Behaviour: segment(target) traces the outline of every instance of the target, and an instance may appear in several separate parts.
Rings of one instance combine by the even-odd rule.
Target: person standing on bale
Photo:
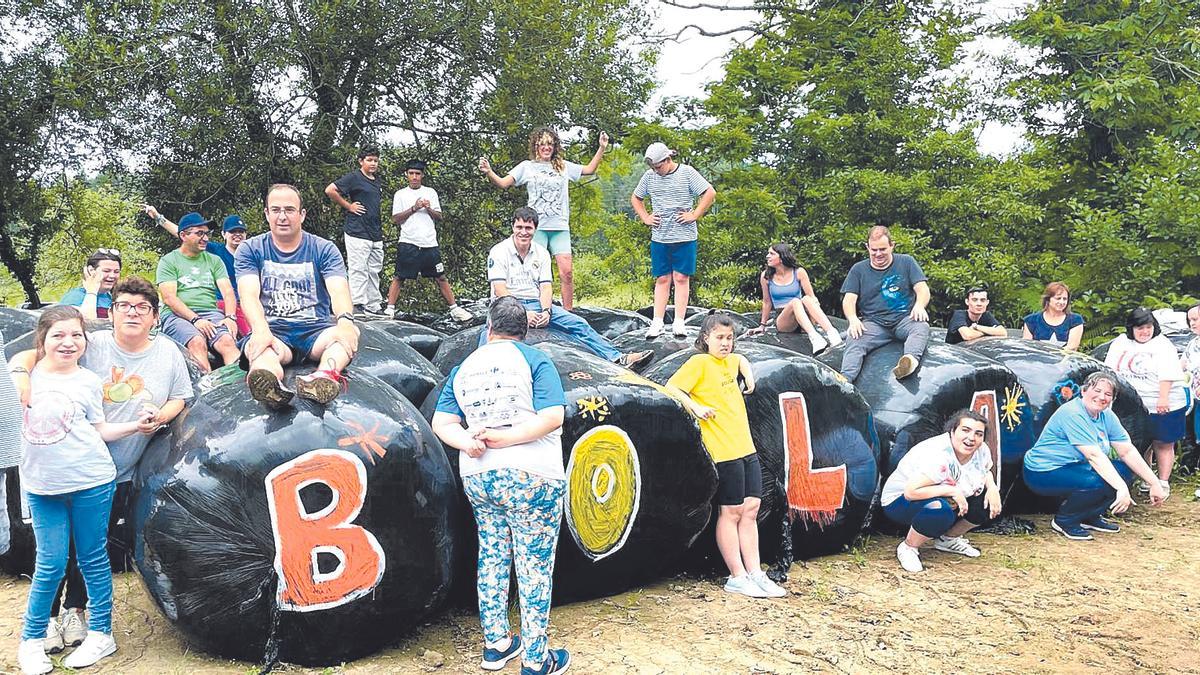
[[[897,548],[897,557],[903,569],[913,573],[923,571],[918,549],[932,540],[934,549],[974,558],[981,554],[963,535],[997,517],[1001,510],[1001,497],[992,472],[993,462],[990,449],[984,441],[987,429],[987,419],[971,410],[961,410],[952,415],[946,426],[946,432],[917,444],[906,453],[884,485],[880,499],[885,515],[896,523],[910,527]]]
[[[646,333],[646,338],[656,338],[664,332],[666,308],[674,284],[674,318],[671,334],[682,337],[686,335],[685,320],[690,290],[690,280],[695,274],[698,245],[697,221],[704,216],[715,201],[716,192],[712,185],[692,167],[675,161],[675,151],[659,141],[648,146],[644,158],[648,167],[635,188],[630,200],[633,210],[642,223],[650,228],[651,273],[655,278],[652,322]],[[647,210],[645,202],[649,196],[652,212]]]
[[[475,514],[479,540],[477,587],[479,611],[484,637],[482,669],[499,670],[519,655],[523,656],[522,675],[550,675],[567,671],[571,659],[567,649],[548,649],[548,629],[556,545],[560,531],[566,482],[561,437],[566,401],[559,374],[546,354],[522,343],[528,329],[527,309],[517,298],[505,295],[494,300],[489,311],[486,343],[452,370],[439,396],[431,427],[444,444],[459,450],[459,468],[464,490]],[[510,573],[515,555],[522,630],[518,636],[511,633],[508,616]]]
[[[605,152],[609,136],[601,130],[597,149],[587,166],[564,160],[561,140],[555,131],[545,126],[533,130],[529,139],[529,158],[523,161],[502,177],[495,172],[486,158],[479,158],[479,169],[493,184],[501,188],[524,185],[528,193],[527,205],[537,211],[540,225],[533,241],[547,250],[555,259],[559,272],[563,307],[568,310],[573,309],[574,293],[572,248],[569,226],[570,206],[568,185],[596,172]]]
[[[381,214],[382,186],[378,176],[379,160],[379,149],[369,146],[361,149],[357,155],[358,166],[327,186],[324,192],[335,204],[345,210],[344,240],[349,283],[355,312],[378,315],[383,311],[379,277],[383,266],[384,254]]]
[[[886,226],[875,226],[869,231],[866,247],[870,258],[853,265],[842,286],[844,312],[849,322],[847,346],[843,355],[841,373],[852,382],[856,381],[867,353],[894,341],[903,341],[904,351],[892,373],[897,379],[906,378],[916,371],[924,354],[930,334],[927,309],[930,293],[927,278],[918,263],[911,256],[893,253],[895,245]]]

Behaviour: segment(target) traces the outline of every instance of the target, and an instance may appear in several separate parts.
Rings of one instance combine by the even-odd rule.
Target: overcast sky
[[[678,41],[665,41],[662,46],[657,75],[660,88],[645,109],[648,114],[664,96],[702,96],[704,84],[721,78],[723,57],[745,34],[720,37],[702,37],[693,30],[687,30]],[[711,32],[746,23],[753,18],[754,12],[732,12],[713,9],[682,9],[659,2],[658,6],[663,30],[672,34],[689,24],[696,24]],[[982,82],[991,75],[983,64],[984,57],[1014,50],[1015,46],[1008,40],[991,37],[981,37],[967,45],[967,57],[962,67]],[[978,135],[980,151],[995,155],[1010,154],[1021,142],[1022,128],[988,122]],[[988,0],[981,3],[981,11],[990,18],[1007,18],[1030,0]],[[750,3],[722,0],[700,0],[709,4],[720,4],[724,2],[731,6],[743,6]],[[679,0],[685,3],[696,0]]]

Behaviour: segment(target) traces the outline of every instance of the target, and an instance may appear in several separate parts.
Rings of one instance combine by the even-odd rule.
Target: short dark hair
[[[728,313],[722,310],[710,310],[701,324],[699,333],[694,343],[695,348],[702,353],[708,353],[707,337],[716,327],[728,327],[732,328],[736,331],[736,324]]]
[[[408,160],[405,165],[405,170],[416,170],[424,173],[426,172],[427,164],[423,160],[415,159]]]
[[[156,287],[148,281],[138,276],[129,276],[118,281],[111,290],[111,295],[114,300],[121,294],[140,295],[151,305],[155,316],[159,311],[159,296]]]
[[[967,299],[973,294],[981,292],[987,294],[989,289],[981,286],[973,286],[967,290],[963,297]]]
[[[1152,311],[1144,307],[1138,307],[1131,311],[1126,321],[1126,338],[1133,340],[1133,332],[1134,328],[1152,324],[1154,328],[1152,337],[1158,336],[1161,332],[1161,328],[1157,320]]]
[[[502,296],[492,302],[488,312],[489,324],[487,329],[494,335],[522,340],[526,337],[528,330],[528,320],[525,307],[519,300],[511,296]]]
[[[988,420],[981,414],[975,411],[968,409],[960,409],[949,418],[944,428],[945,433],[952,432],[956,427],[960,425],[963,419],[969,419],[984,424],[985,434],[988,427]]]
[[[373,145],[368,145],[361,148],[358,153],[357,158],[360,161],[369,156],[379,157],[380,153],[379,148]]]
[[[87,343],[87,333],[84,319],[77,307],[69,305],[56,305],[43,310],[38,319],[35,330],[35,349],[38,360],[45,356],[44,345],[48,332],[56,322],[69,320],[77,320],[84,331],[85,341],[85,352]]]
[[[513,221],[522,220],[533,223],[537,227],[539,218],[537,211],[527,205],[516,208],[513,214]]]
[[[99,249],[89,256],[86,262],[87,266],[94,268],[98,266],[98,262],[107,260],[117,262],[119,267],[123,264],[119,251],[116,249]]]

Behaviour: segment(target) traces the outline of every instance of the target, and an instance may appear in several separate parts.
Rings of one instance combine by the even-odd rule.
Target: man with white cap
[[[674,161],[675,152],[661,142],[654,142],[645,151],[645,161],[650,168],[642,176],[631,197],[631,206],[642,222],[651,228],[651,270],[655,279],[653,320],[646,334],[648,339],[662,335],[667,304],[673,281],[675,292],[675,314],[672,333],[678,336],[686,335],[684,323],[690,288],[690,280],[695,271],[698,232],[696,223],[708,210],[715,200],[716,190],[692,167]],[[649,195],[652,211],[647,210],[644,201]]]

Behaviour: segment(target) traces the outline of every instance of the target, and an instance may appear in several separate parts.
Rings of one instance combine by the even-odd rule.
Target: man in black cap
[[[471,320],[472,315],[457,304],[453,291],[446,277],[438,245],[435,223],[443,218],[438,196],[435,190],[422,184],[427,164],[420,160],[410,160],[406,165],[405,173],[409,186],[400,189],[394,194],[392,222],[401,229],[397,248],[394,274],[388,292],[388,304],[384,314],[393,318],[403,279],[415,279],[419,276],[433,279],[444,299],[450,307],[450,316],[457,321],[463,322]]]
[[[381,183],[378,175],[379,149],[368,145],[358,152],[358,167],[326,186],[324,192],[334,203],[346,211],[344,230],[347,269],[354,310],[358,314],[377,314],[382,303],[379,280],[384,258],[383,238],[381,222]]]
[[[185,215],[178,223],[179,248],[163,257],[157,268],[156,281],[164,306],[161,319],[162,333],[185,347],[204,373],[209,371],[208,353],[210,349],[221,356],[226,366],[236,362],[241,354],[236,343],[237,327],[235,317],[237,302],[227,271],[220,259],[204,250],[210,235],[211,222],[198,213],[192,212]],[[224,309],[217,309],[219,291]]]

